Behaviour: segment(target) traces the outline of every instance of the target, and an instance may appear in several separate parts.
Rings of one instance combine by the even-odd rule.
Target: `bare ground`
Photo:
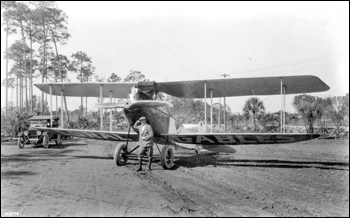
[[[163,170],[159,162],[153,164],[153,171],[136,172],[137,160],[129,160],[127,166],[119,167],[114,164],[112,154],[116,143],[92,140],[67,140],[62,147],[53,145],[48,149],[26,145],[24,149],[19,149],[15,143],[6,142],[1,144],[1,216],[344,216],[349,217],[349,140],[338,141],[318,139],[300,143],[280,145],[248,145],[236,146],[237,153],[228,155],[194,155],[193,151],[178,149],[175,153],[175,170]]]

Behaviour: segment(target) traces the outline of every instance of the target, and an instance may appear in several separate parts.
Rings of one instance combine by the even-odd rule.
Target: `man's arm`
[[[135,128],[139,128],[137,127],[139,126],[141,122],[139,121],[137,121],[135,122],[133,127]]]

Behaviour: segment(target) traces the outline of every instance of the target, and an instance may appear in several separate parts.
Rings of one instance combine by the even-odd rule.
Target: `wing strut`
[[[112,107],[110,110],[110,130],[112,133]],[[112,103],[112,91],[110,91],[110,103]]]
[[[103,129],[103,110],[101,107],[100,112],[100,128],[102,132]],[[100,102],[103,103],[103,86],[104,85],[100,84]]]
[[[284,84],[284,109],[283,113],[284,111],[283,118],[283,133],[285,133],[285,126],[286,118],[285,114],[286,108],[286,87]]]
[[[61,89],[61,126],[62,130],[64,127],[63,124],[64,126],[63,117],[63,104],[64,106],[63,99],[63,89]]]
[[[283,79],[281,76],[280,80],[281,86],[281,103],[280,120],[280,131],[281,133],[285,133],[285,113],[286,105],[285,107],[286,97],[286,85],[283,84]]]
[[[212,108],[213,102],[213,91],[214,90],[210,89],[211,95],[211,130],[210,130],[212,134],[213,124],[213,106]]]
[[[221,122],[220,116],[221,112],[221,97],[219,97],[219,103],[218,118],[218,124],[219,130],[220,132]]]
[[[207,114],[207,105],[206,92],[207,94],[206,87],[207,83],[205,81],[204,86],[204,91],[205,105],[204,103],[205,107],[205,114],[204,118],[205,122],[205,132],[207,132],[207,118],[206,120]]]
[[[129,123],[128,135],[126,145],[126,150],[127,152],[128,141],[129,143],[129,138],[131,126]]]

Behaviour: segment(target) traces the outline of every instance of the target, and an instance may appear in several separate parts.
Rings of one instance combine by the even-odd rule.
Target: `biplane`
[[[240,145],[253,144],[257,145],[266,144],[289,143],[310,140],[319,137],[319,134],[281,133],[213,133],[211,128],[207,130],[207,120],[205,120],[205,131],[199,132],[190,131],[174,118],[168,109],[173,105],[161,98],[161,93],[181,98],[205,99],[210,98],[212,103],[213,98],[239,96],[266,95],[281,95],[281,106],[283,110],[283,98],[287,94],[309,93],[326,91],[330,89],[322,80],[315,76],[304,76],[262,77],[184,81],[162,82],[149,81],[121,83],[48,83],[34,84],[43,92],[53,95],[59,95],[63,98],[68,97],[97,97],[101,99],[100,103],[95,104],[95,107],[100,109],[101,116],[104,109],[122,108],[130,125],[128,132],[118,131],[112,131],[112,125],[110,131],[94,130],[63,129],[63,123],[60,128],[38,128],[38,130],[69,136],[94,139],[116,141],[118,143],[114,152],[114,161],[119,167],[126,164],[129,156],[137,147],[129,150],[128,143],[132,141],[138,141],[138,130],[130,131],[134,124],[141,116],[145,116],[153,129],[155,143],[163,146],[160,152],[160,161],[164,169],[172,169],[174,157],[172,147],[180,146],[190,149],[203,149],[223,153],[234,153],[233,145]],[[112,103],[112,98],[124,99],[116,103]],[[110,103],[103,103],[103,98],[110,98]],[[207,114],[207,104],[205,103],[205,114]],[[101,126],[104,119],[101,119]],[[284,125],[281,118],[281,125]]]

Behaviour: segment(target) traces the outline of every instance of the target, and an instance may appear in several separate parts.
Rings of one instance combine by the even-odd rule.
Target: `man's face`
[[[143,126],[146,122],[146,120],[144,118],[142,121],[141,119],[141,123]]]

